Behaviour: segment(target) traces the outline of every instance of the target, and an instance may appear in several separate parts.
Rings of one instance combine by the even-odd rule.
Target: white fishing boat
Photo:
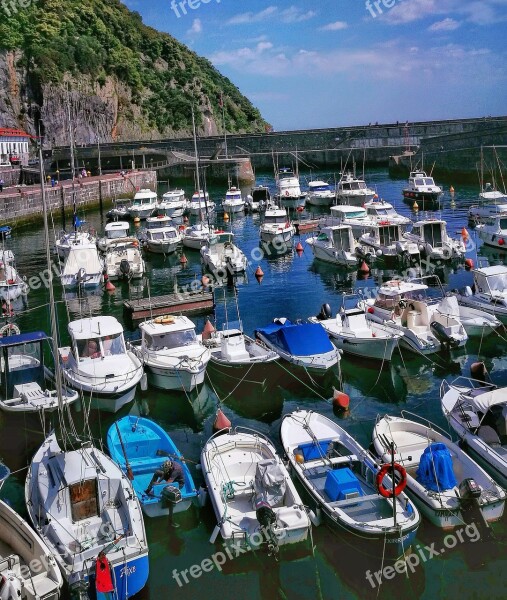
[[[435,218],[423,218],[413,223],[413,226],[410,232],[406,232],[404,236],[407,240],[418,245],[421,255],[434,260],[449,260],[461,258],[465,255],[465,245],[461,237],[453,240],[447,233],[446,221]]]
[[[89,289],[96,288],[103,282],[103,275],[104,265],[95,243],[91,244],[85,244],[71,247],[64,264],[61,276],[61,280],[63,288],[70,288]]]
[[[149,384],[160,389],[179,390],[188,392],[203,383],[207,365],[210,359],[210,352],[197,337],[195,331],[195,324],[185,316],[178,316],[166,315],[140,323],[141,338],[140,342],[131,342],[130,347],[144,366]]]
[[[338,203],[354,206],[362,206],[367,202],[373,200],[376,195],[375,190],[368,188],[364,180],[364,179],[356,177],[352,172],[345,172],[342,175],[337,185],[336,194]]]
[[[110,243],[116,242],[119,239],[124,238],[129,236],[130,224],[125,221],[113,221],[113,222],[106,224],[104,234],[97,242],[97,246],[102,252],[106,252]]]
[[[498,388],[494,384],[464,377],[459,377],[450,383],[445,380],[441,383],[440,393],[443,413],[451,427],[461,440],[462,445],[471,455],[503,488],[507,488],[507,387]]]
[[[394,461],[406,471],[407,483],[407,493],[423,515],[427,517],[434,525],[445,530],[453,529],[474,520],[478,509],[487,523],[498,521],[503,515],[506,492],[492,480],[486,472],[442,432],[436,430],[435,426],[427,421],[421,423],[401,417],[386,416],[376,421],[373,433],[373,443],[376,453],[385,461],[391,461],[393,443]]]
[[[425,355],[437,352],[444,348],[452,349],[464,346],[468,337],[462,322],[454,315],[441,310],[441,299],[432,299],[428,294],[429,287],[423,282],[424,278],[418,280],[392,280],[386,282],[379,288],[377,298],[366,300],[367,312],[367,318],[372,321],[383,324],[392,330],[403,334],[399,342],[400,346],[416,353]]]
[[[60,259],[65,260],[69,254],[71,248],[75,247],[79,247],[83,245],[95,244],[97,240],[96,236],[89,231],[84,231],[77,226],[72,232],[61,231],[58,238],[55,242],[55,249]]]
[[[117,198],[113,200],[113,206],[106,214],[107,219],[125,219],[130,217],[129,209],[133,200],[129,198]]]
[[[211,235],[214,229],[201,221],[185,228],[182,234],[182,245],[191,249],[200,250],[204,246],[208,244]]]
[[[134,399],[136,388],[143,374],[143,367],[137,356],[125,347],[123,328],[116,318],[111,316],[81,318],[68,324],[68,330],[72,345],[59,348],[63,376],[69,386],[84,393],[85,399],[90,398],[91,406],[110,412],[117,412],[120,408]]]
[[[265,242],[269,244],[282,246],[290,243],[295,234],[295,228],[290,219],[285,208],[272,207],[266,209],[263,213],[262,221],[259,230],[260,238],[261,242]]]
[[[1,377],[0,408],[6,412],[31,413],[51,412],[58,408],[58,398],[55,388],[54,373],[46,363],[44,355],[44,347],[52,341],[44,332],[37,331],[28,333],[0,337]],[[78,392],[63,386],[61,396],[61,401],[64,406],[70,405],[78,399]]]
[[[129,280],[142,278],[145,272],[145,264],[139,246],[139,240],[134,237],[125,237],[110,241],[108,245],[104,260],[105,268],[109,280],[115,280],[124,279]]]
[[[185,195],[185,191],[182,189],[175,189],[173,190],[169,190],[163,194],[163,195],[157,209],[157,213],[173,218],[182,216],[188,207],[188,201]]]
[[[335,191],[327,181],[315,180],[308,182],[309,190],[307,194],[307,203],[314,206],[322,206],[326,207],[330,206],[336,202],[336,195]]]
[[[207,489],[217,520],[217,525],[210,541],[214,541],[219,534],[226,546],[250,549],[266,549],[269,554],[276,556],[281,546],[303,542],[309,538],[311,523],[302,501],[284,465],[271,442],[261,433],[240,426],[225,432],[220,431],[208,440],[201,453],[201,464]]]
[[[392,224],[388,221],[379,221],[369,227],[367,231],[359,237],[359,243],[358,252],[362,257],[381,259],[385,261],[395,261],[400,260],[406,263],[417,262],[420,260],[420,250],[418,244],[405,238],[403,226],[398,224]]]
[[[488,246],[503,250],[507,250],[507,211],[496,215],[482,218],[480,223],[477,224],[475,228],[480,239]]]
[[[470,221],[478,223],[482,221],[482,219],[495,216],[502,213],[507,213],[507,195],[498,190],[490,183],[486,183],[485,186],[479,195],[479,203],[469,207],[468,212],[468,217]]]
[[[343,225],[347,225],[351,227],[353,235],[357,239],[369,230],[369,228],[377,223],[377,220],[369,216],[364,207],[345,205],[338,205],[330,207],[330,216],[326,216],[321,219],[319,223],[320,229],[326,226]]]
[[[410,173],[407,187],[403,189],[403,199],[412,203],[416,200],[420,208],[424,210],[439,205],[440,199],[443,193],[442,188],[435,184],[433,177],[429,176],[423,171],[414,171]]]
[[[271,202],[271,195],[268,187],[261,185],[259,185],[252,188],[250,192],[247,196],[245,200],[245,209],[251,212],[259,212],[265,209]]]
[[[401,225],[405,227],[409,226],[412,222],[411,219],[398,213],[392,204],[382,199],[378,199],[374,198],[374,199],[364,204],[364,208],[368,217],[377,221],[387,221],[390,223]]]
[[[459,304],[465,306],[482,310],[494,315],[504,323],[507,323],[507,267],[502,265],[496,265],[492,266],[479,268],[473,270],[473,282],[472,286],[467,286],[462,290],[456,294]]]
[[[190,201],[188,208],[190,215],[197,216],[202,218],[211,213],[215,210],[215,203],[211,201],[208,192],[204,193],[201,189],[200,192],[196,191],[193,195]]]
[[[0,599],[5,600],[58,600],[63,583],[62,575],[54,557],[49,549],[40,537],[20,515],[16,512],[4,501],[0,499]],[[11,472],[4,464],[0,463],[0,489]]]
[[[306,243],[310,246],[315,258],[334,264],[353,267],[358,265],[358,258],[356,253],[357,247],[357,243],[354,238],[350,225],[336,225],[332,226],[321,227],[317,235],[305,239]]]
[[[24,279],[19,274],[14,265],[15,260],[14,255],[11,250],[0,250],[0,299],[9,302],[15,300],[21,296],[26,296],[29,291],[29,287]]]
[[[371,454],[364,449],[356,440],[336,423],[324,416],[312,411],[297,410],[284,416],[281,426],[280,435],[283,448],[293,471],[311,500],[311,508],[319,509],[328,523],[335,531],[352,534],[355,541],[366,544],[370,551],[391,557],[399,557],[408,551],[415,537],[421,519],[418,510],[402,490],[394,497],[385,497],[379,493],[376,480],[381,468]]]
[[[294,206],[300,204],[300,201],[305,199],[307,193],[301,191],[299,177],[297,173],[294,173],[292,169],[285,167],[278,170],[275,168],[275,179],[277,190],[274,199],[287,205]]]
[[[364,309],[356,307],[346,309],[346,302],[350,303],[356,297],[343,295],[342,300],[342,306],[334,319],[329,304],[323,304],[320,313],[314,317],[310,317],[308,321],[314,323],[320,323],[332,341],[343,353],[361,357],[366,359],[379,360],[387,363],[391,360],[393,351],[398,347],[399,341],[403,334],[381,324],[367,319]]]
[[[224,276],[228,273],[232,274],[246,271],[248,262],[244,253],[233,242],[234,234],[229,232],[213,232],[210,236],[208,244],[201,247],[200,251],[201,257],[201,261],[206,268],[213,272],[221,272]]]
[[[456,295],[454,292],[448,292],[441,300],[438,309],[440,313],[459,319],[463,325],[468,336],[476,336],[485,337],[492,334],[501,325],[501,321],[493,315],[485,311],[460,304]]]
[[[157,193],[149,189],[142,189],[137,191],[128,210],[129,210],[129,214],[132,219],[145,219],[151,216],[157,209],[159,204]]]
[[[222,202],[222,206],[225,213],[231,214],[236,213],[243,212],[245,207],[245,203],[242,198],[241,194],[241,190],[233,186],[232,186],[226,191],[225,198]]]
[[[179,229],[176,228],[171,218],[167,216],[160,215],[156,217],[150,217],[146,219],[146,231],[145,248],[151,252],[161,254],[169,254],[176,251],[182,242],[182,235]]]

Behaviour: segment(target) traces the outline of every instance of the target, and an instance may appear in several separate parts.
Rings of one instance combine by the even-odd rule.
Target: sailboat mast
[[[75,167],[74,144],[74,140],[71,115],[70,99],[69,90],[67,90],[67,102],[68,122],[69,138],[70,148],[71,166],[72,188],[73,212],[73,222],[74,232],[77,233],[77,216],[76,212],[75,189]]]
[[[195,123],[194,110],[192,105],[192,119],[193,131],[194,145],[195,157],[196,173],[196,177],[197,189],[199,197],[200,202],[200,185],[199,166],[199,162],[197,146],[196,128]]]

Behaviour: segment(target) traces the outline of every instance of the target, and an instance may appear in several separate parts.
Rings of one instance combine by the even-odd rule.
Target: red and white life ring
[[[8,323],[6,324],[0,328],[0,337],[5,337],[13,335],[18,335],[20,334],[20,330],[18,326],[16,324],[12,323]]]
[[[407,482],[407,474],[404,467],[397,463],[393,465],[385,463],[381,468],[377,474],[376,479],[376,487],[381,496],[388,498],[399,495],[405,489]],[[399,474],[401,478],[394,489],[394,495],[392,489],[387,489],[383,484],[383,480],[387,473],[393,469]]]

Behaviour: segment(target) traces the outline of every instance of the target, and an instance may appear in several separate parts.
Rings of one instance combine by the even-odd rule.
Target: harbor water
[[[313,528],[313,547],[285,551],[278,562],[261,552],[237,556],[222,555],[219,541],[209,543],[217,520],[209,502],[202,508],[194,508],[176,516],[179,529],[170,529],[165,519],[145,519],[150,553],[149,585],[135,598],[186,600],[205,596],[207,600],[240,598],[250,600],[271,599],[443,598],[505,598],[506,516],[494,526],[492,535],[465,524],[460,536],[443,532],[423,520],[405,573],[387,570],[383,554],[361,546],[353,536],[339,536],[324,525]],[[201,449],[211,432],[218,404],[233,424],[245,426],[267,434],[281,452],[279,433],[282,416],[298,407],[314,410],[336,420],[366,448],[370,445],[373,426],[378,415],[414,413],[448,430],[440,408],[440,386],[443,379],[450,381],[462,374],[469,375],[472,362],[483,361],[496,385],[507,385],[507,332],[502,329],[486,338],[471,338],[463,349],[424,357],[396,351],[392,364],[386,365],[342,357],[340,368],[317,379],[282,362],[270,366],[262,383],[207,376],[204,385],[191,393],[138,389],[135,401],[115,415],[77,407],[74,417],[79,430],[87,419],[97,443],[104,443],[108,427],[118,418],[129,413],[151,417],[166,429],[187,460],[198,487],[204,480],[198,464]],[[235,234],[235,242],[249,258],[248,272],[214,286],[216,310],[210,317],[217,329],[238,320],[237,301],[243,328],[249,335],[278,316],[304,320],[317,314],[326,302],[336,314],[342,295],[353,290],[372,298],[376,287],[400,272],[373,267],[367,276],[315,260],[303,234],[294,237],[294,246],[282,254],[268,254],[259,246],[259,213],[235,215],[225,222],[221,213],[212,218],[215,224]],[[145,255],[148,274],[145,284],[115,283],[116,291],[63,300],[60,283],[55,281],[61,345],[68,344],[67,320],[97,314],[116,316],[125,326],[127,339],[138,334],[124,318],[123,301],[131,297],[159,295],[201,286],[202,273],[199,252],[184,248],[185,264],[177,253],[166,256]],[[15,229],[4,244],[15,253],[18,272],[32,282],[27,299],[15,301],[16,321],[22,332],[41,330],[50,332],[43,226]],[[0,457],[14,473],[2,489],[2,497],[25,516],[24,483],[28,463],[51,425],[49,415],[43,423],[37,416],[25,417],[0,413]],[[454,181],[455,195],[444,192],[441,214],[452,237],[459,237],[464,226],[470,234],[467,255],[476,264],[503,264],[507,255],[483,247],[466,219],[467,208],[478,199],[478,186]],[[367,184],[405,216],[415,217],[412,208],[401,199],[405,180],[392,180],[382,168],[365,172]],[[472,276],[461,263],[422,264],[422,274],[437,274],[447,290],[471,285]],[[350,396],[350,410],[337,413],[330,402],[334,386]],[[78,215],[101,234],[107,218],[97,211]],[[304,211],[292,215],[295,220],[323,215],[307,205]],[[257,184],[266,184],[275,192],[272,174],[258,174]],[[226,189],[209,187],[210,197],[219,204]],[[313,172],[312,178],[333,181],[334,173]],[[206,320],[205,315],[191,317],[200,333]],[[55,236],[62,226],[56,213],[51,220]],[[259,265],[265,275],[259,283],[253,273]],[[194,191],[189,183],[182,182],[189,197]],[[142,235],[142,225],[136,230],[133,223],[130,230]],[[301,173],[301,180],[310,179],[310,173]],[[300,240],[303,252],[294,250]],[[160,195],[167,189],[161,184]]]

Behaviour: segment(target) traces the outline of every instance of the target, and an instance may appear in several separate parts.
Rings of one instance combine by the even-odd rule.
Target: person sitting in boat
[[[87,343],[82,354],[83,357],[88,357],[93,359],[100,358],[101,354],[98,342],[93,339],[89,339]]]
[[[161,466],[161,468],[156,470],[148,487],[145,491],[146,495],[152,496],[154,495],[152,491],[153,486],[164,481],[168,484],[178,484],[179,488],[184,487],[184,477],[182,468],[180,464],[171,460],[166,460]]]

